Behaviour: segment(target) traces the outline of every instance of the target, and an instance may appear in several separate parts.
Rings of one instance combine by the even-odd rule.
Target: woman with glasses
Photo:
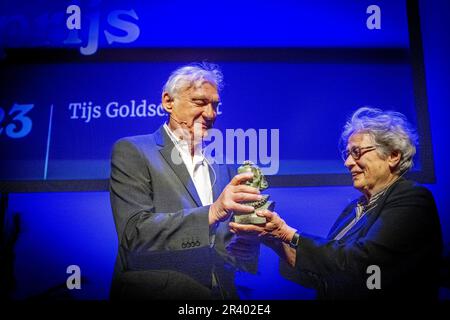
[[[383,298],[408,299],[437,298],[439,270],[442,242],[440,223],[433,196],[426,188],[402,177],[413,165],[417,136],[405,117],[400,113],[364,107],[355,112],[345,126],[341,137],[346,149],[342,152],[344,163],[352,176],[353,186],[363,194],[344,209],[325,238],[304,233],[288,225],[276,212],[264,211],[257,214],[266,217],[266,225],[260,226],[230,223],[230,231],[241,235],[258,234],[264,243],[273,249],[294,271],[299,282],[305,286],[317,289],[319,299],[350,299]]]

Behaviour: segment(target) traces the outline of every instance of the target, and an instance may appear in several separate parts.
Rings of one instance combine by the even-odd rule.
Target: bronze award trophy
[[[266,223],[266,218],[256,215],[255,210],[268,210],[273,211],[275,204],[275,202],[268,200],[270,196],[268,195],[263,195],[263,199],[258,201],[252,202],[244,202],[243,204],[252,206],[256,209],[251,213],[246,213],[234,212],[234,222],[241,224],[251,224],[258,225]],[[268,184],[266,180],[259,167],[247,159],[238,169],[238,174],[249,172],[253,172],[253,179],[245,182],[246,185],[257,188],[261,191],[268,188]]]

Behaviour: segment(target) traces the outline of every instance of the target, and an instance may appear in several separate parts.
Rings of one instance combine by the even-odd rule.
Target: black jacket
[[[432,194],[425,188],[402,178],[391,186],[377,202],[377,206],[365,215],[339,240],[332,240],[354,218],[356,201],[350,204],[336,220],[326,239],[302,233],[297,251],[295,270],[298,281],[305,286],[318,289],[318,299],[357,299],[376,298],[415,299],[436,299],[438,294],[439,269],[442,249],[441,229],[436,207]],[[373,264],[380,268],[381,289],[368,289],[367,281],[374,271],[368,272],[367,268]]]

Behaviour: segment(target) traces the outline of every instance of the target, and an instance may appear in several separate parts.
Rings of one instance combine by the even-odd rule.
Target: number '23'
[[[9,113],[11,117],[14,113],[18,113],[12,118],[12,120],[5,128],[5,132],[8,137],[13,138],[20,138],[24,137],[31,131],[32,127],[32,120],[25,115],[35,106],[32,104],[14,104]],[[0,108],[0,124],[3,122],[5,115],[4,109]],[[0,136],[2,133],[4,128],[0,125]],[[22,125],[17,126],[16,122],[18,122]]]

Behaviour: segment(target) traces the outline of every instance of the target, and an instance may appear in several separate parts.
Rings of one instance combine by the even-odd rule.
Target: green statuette
[[[268,210],[273,211],[275,204],[275,202],[268,200],[270,196],[268,195],[263,195],[263,199],[258,201],[252,202],[244,202],[243,204],[252,206],[256,209],[251,213],[247,213],[235,212],[233,218],[235,223],[246,224],[251,224],[258,225],[266,223],[266,218],[256,215],[255,210]],[[252,162],[247,160],[238,169],[238,174],[249,172],[253,172],[253,179],[245,182],[246,185],[259,189],[261,191],[267,189],[268,185],[267,181],[262,173],[260,168]]]

